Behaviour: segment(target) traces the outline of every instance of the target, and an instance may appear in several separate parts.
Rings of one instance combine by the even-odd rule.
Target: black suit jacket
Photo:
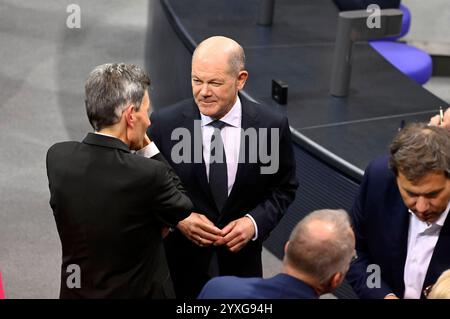
[[[206,170],[202,155],[202,146],[200,114],[194,100],[188,99],[153,113],[149,134],[158,147],[180,178],[195,206],[194,211],[205,215],[221,229],[230,222],[247,214],[251,214],[258,226],[258,240],[249,242],[240,252],[233,254],[221,248],[218,249],[220,275],[262,276],[261,255],[262,243],[277,224],[295,197],[295,193],[298,186],[295,175],[295,165],[288,121],[285,117],[263,106],[241,99],[242,109],[242,120],[241,125],[244,130],[250,128],[267,128],[267,137],[258,136],[258,145],[261,138],[267,138],[270,153],[271,128],[279,129],[279,170],[274,174],[261,174],[260,168],[268,165],[261,162],[259,158],[255,164],[250,162],[250,145],[245,146],[245,162],[239,163],[234,185],[222,211],[218,211],[214,202],[207,179]],[[178,296],[195,298],[204,284],[210,277],[208,273],[209,259],[214,248],[199,248],[176,231],[167,238],[166,245],[172,275]],[[184,129],[192,138],[185,142],[191,145],[191,162],[175,163],[171,152],[181,140],[171,139],[173,132],[181,133]],[[200,162],[195,162],[195,150],[200,153]]]
[[[405,288],[404,283],[404,268],[406,260],[409,223],[409,212],[403,201],[399,192],[394,173],[388,167],[388,156],[375,159],[367,168],[357,197],[351,211],[356,239],[357,261],[352,264],[346,278],[360,298],[383,298],[389,293],[394,292],[398,297],[403,298]],[[442,228],[430,262],[422,289],[434,283],[442,272],[450,267],[450,218],[447,218]],[[368,268],[369,265],[376,265],[380,266],[381,276],[380,287],[368,287],[367,282],[368,277],[375,273],[373,268]],[[372,277],[368,279],[371,284],[375,282]]]
[[[175,226],[179,220],[186,218],[192,209],[192,203],[179,186],[168,165],[159,161],[142,157],[131,153],[127,145],[118,139],[90,133],[82,142],[64,142],[53,145],[47,152],[47,171],[51,196],[50,201],[62,245],[61,298],[160,298],[171,297],[171,283],[166,261],[161,234],[162,225]],[[66,283],[72,273],[66,271],[71,264],[79,265],[81,273],[81,288],[69,288]]]

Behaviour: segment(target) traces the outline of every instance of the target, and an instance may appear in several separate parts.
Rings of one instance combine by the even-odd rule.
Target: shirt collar
[[[240,126],[242,114],[241,108],[242,110],[241,102],[239,98],[239,96],[237,96],[236,101],[232,107],[227,114],[226,114],[219,120],[230,126],[236,127],[240,127]],[[200,113],[202,123],[202,127],[207,125],[216,120],[216,119],[209,116],[204,115]]]
[[[94,134],[96,134],[110,137],[117,138],[116,136],[110,135],[111,134],[102,133],[95,131]]]

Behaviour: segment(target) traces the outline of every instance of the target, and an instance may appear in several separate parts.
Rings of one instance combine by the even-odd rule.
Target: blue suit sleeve
[[[367,282],[374,282],[369,276],[382,274],[376,274],[370,271],[369,265],[374,264],[371,258],[370,247],[370,243],[377,240],[377,238],[369,238],[367,235],[367,227],[370,227],[370,221],[368,221],[368,216],[371,208],[366,206],[367,198],[374,195],[377,189],[371,186],[371,179],[377,175],[372,162],[366,170],[357,196],[352,207],[350,214],[352,220],[356,241],[356,249],[358,258],[351,265],[346,277],[347,280],[353,288],[355,292],[360,298],[367,299],[381,299],[392,292],[391,288],[379,277],[379,287],[373,287]]]

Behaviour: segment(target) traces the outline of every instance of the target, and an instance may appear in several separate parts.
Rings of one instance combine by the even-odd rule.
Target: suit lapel
[[[423,288],[424,288],[434,283],[442,272],[448,269],[450,264],[450,218],[448,215],[440,232],[439,237],[433,252],[424,282]]]
[[[399,193],[398,199],[398,203],[396,205],[397,208],[392,211],[398,211],[399,213],[398,218],[393,219],[393,224],[391,225],[393,232],[397,234],[393,237],[394,248],[391,252],[392,264],[394,268],[393,271],[394,275],[393,277],[396,282],[395,286],[400,288],[403,294],[404,292],[404,269],[406,261],[407,253],[408,242],[409,224],[409,215],[408,210],[405,206],[401,197]]]

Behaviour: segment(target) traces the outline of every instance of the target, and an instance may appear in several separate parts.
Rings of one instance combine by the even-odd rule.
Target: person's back
[[[212,278],[205,286],[197,299],[317,299],[318,296],[312,288],[300,280],[286,274],[280,273],[273,277],[265,279],[259,277],[245,278],[233,276],[225,276]]]
[[[149,284],[155,274],[167,267],[154,260],[164,260],[161,232],[161,224],[149,210],[158,208],[152,197],[140,197],[136,190],[136,186],[148,190],[149,194],[157,192],[158,184],[153,184],[155,174],[161,174],[164,170],[163,164],[137,156],[122,150],[74,142],[66,142],[54,145],[48,152],[48,171],[52,196],[51,203],[62,243],[64,260],[62,266],[61,297],[66,298],[81,296],[93,298],[118,297],[142,297],[162,293],[161,289],[164,282]],[[71,273],[66,271],[70,264],[78,265],[82,271],[80,288],[67,289],[67,281]],[[140,269],[148,270],[137,275]]]
[[[50,201],[62,246],[61,289],[60,298],[159,298],[174,297],[173,289],[164,252],[162,237],[164,227],[175,227],[179,220],[188,217],[192,204],[175,182],[169,166],[161,161],[133,154],[131,148],[136,150],[141,148],[147,126],[144,118],[149,106],[147,94],[145,95],[146,104],[138,111],[134,103],[121,113],[120,117],[112,119],[113,124],[104,126],[110,134],[98,132],[88,134],[82,142],[66,142],[54,144],[48,151],[46,163],[50,192]],[[101,65],[90,74],[95,79],[95,74],[126,73],[130,65]],[[133,116],[133,128],[128,127],[126,116]],[[105,110],[96,116],[102,120]],[[115,95],[115,84],[111,94]]]

